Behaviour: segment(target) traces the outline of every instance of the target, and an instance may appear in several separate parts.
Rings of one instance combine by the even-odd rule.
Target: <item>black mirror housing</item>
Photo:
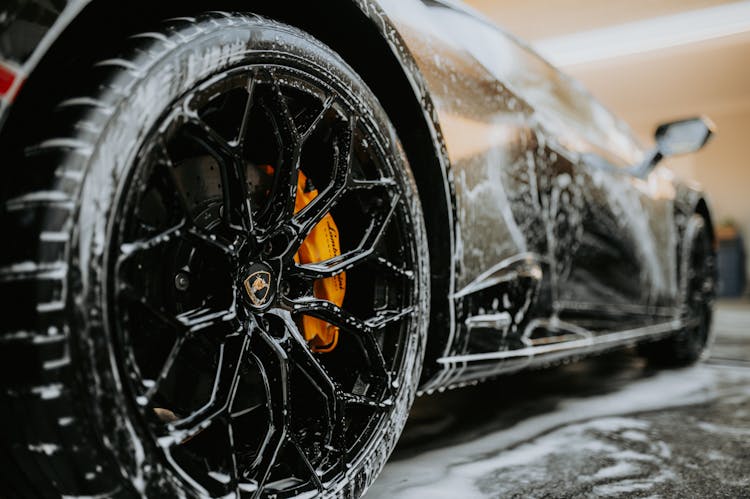
[[[692,153],[697,151],[705,145],[714,133],[715,125],[708,118],[702,117],[697,117],[663,124],[656,129],[655,135],[655,139],[658,150],[663,157]]]
[[[665,157],[691,153],[698,151],[707,143],[714,133],[715,125],[711,120],[705,117],[696,117],[662,124],[658,126],[655,132],[656,147],[648,153],[642,163],[630,169],[631,173],[639,177],[645,177]]]

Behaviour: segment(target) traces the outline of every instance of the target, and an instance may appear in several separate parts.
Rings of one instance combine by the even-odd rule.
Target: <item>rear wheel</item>
[[[715,295],[716,273],[715,254],[713,250],[708,226],[702,216],[695,214],[689,220],[685,233],[687,243],[683,249],[684,269],[682,273],[682,285],[684,300],[681,313],[682,330],[674,336],[652,343],[644,344],[639,347],[641,353],[653,363],[660,365],[688,365],[698,360],[707,352],[710,345],[710,337],[713,299]]]
[[[24,409],[14,414],[13,426],[29,425],[24,437],[14,439],[12,459],[31,477],[44,468],[51,490],[70,495],[112,492],[113,479],[120,494],[266,497],[313,493],[353,496],[363,493],[383,466],[403,426],[419,379],[428,313],[427,256],[421,210],[406,160],[391,125],[371,92],[334,52],[293,28],[246,15],[212,14],[170,23],[162,32],[139,35],[132,51],[99,65],[106,71],[96,93],[64,102],[63,110],[76,116],[64,137],[53,138],[34,149],[35,161],[55,165],[44,189],[19,193],[5,203],[7,215],[15,225],[38,219],[36,246],[28,252],[29,264],[9,261],[0,277],[9,293],[31,285],[33,316],[17,318],[29,335],[19,336],[20,329],[4,332],[3,341],[28,348],[54,336],[68,356],[40,389],[23,378],[4,394]],[[55,452],[36,452],[33,439],[43,425]],[[50,239],[63,242],[58,261],[42,261]],[[77,444],[64,434],[74,425]],[[46,225],[57,223],[54,239]]]

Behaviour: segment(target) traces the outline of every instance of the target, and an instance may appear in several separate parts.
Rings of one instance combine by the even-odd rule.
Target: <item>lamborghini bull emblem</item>
[[[271,284],[271,276],[269,272],[264,270],[260,270],[253,273],[244,281],[244,285],[249,298],[252,304],[256,307],[262,307],[266,304],[270,294]]]

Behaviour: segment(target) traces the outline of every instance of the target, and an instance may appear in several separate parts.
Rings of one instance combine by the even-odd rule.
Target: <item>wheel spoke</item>
[[[298,243],[302,242],[313,229],[333,207],[345,191],[348,183],[352,156],[354,129],[356,125],[356,119],[352,116],[344,133],[339,133],[334,143],[334,155],[332,176],[329,185],[294,217],[293,224],[297,227]]]
[[[190,484],[196,492],[199,497],[210,497],[211,495],[206,489],[178,464],[173,453],[175,449],[174,444],[169,437],[161,437],[158,441],[164,453],[165,457],[177,474]]]
[[[347,186],[350,190],[363,190],[384,189],[394,191],[397,189],[397,184],[394,178],[382,178],[377,180],[366,180],[350,179]]]
[[[245,356],[249,340],[248,334],[238,334],[227,338],[220,348],[218,361],[211,395],[209,400],[206,404],[190,415],[168,425],[169,435],[160,439],[161,445],[170,445],[183,442],[191,438],[206,428],[219,416],[227,412],[233,400],[239,377],[240,365]]]
[[[191,333],[223,323],[230,323],[236,319],[236,305],[234,301],[227,309],[213,309],[209,307],[201,307],[189,310],[175,315],[154,304],[143,294],[127,283],[121,282],[118,289],[120,296],[140,307],[150,315],[177,332],[185,334]]]
[[[366,320],[361,320],[330,301],[306,297],[305,298],[293,299],[286,298],[285,303],[292,308],[294,313],[307,315],[318,318],[347,331],[365,335],[375,333],[386,326],[403,318],[413,313],[415,307],[408,307],[401,310],[390,310],[378,312],[374,317]]]
[[[166,143],[163,135],[159,135],[153,146],[153,153],[155,156],[156,166],[161,174],[162,182],[163,186],[175,200],[183,216],[187,221],[191,221],[191,210],[187,203],[182,191],[174,178],[175,166],[172,160]]]
[[[305,419],[305,415],[293,415],[287,399],[289,390],[295,385],[298,393],[310,390],[308,383],[321,395],[324,401],[327,429],[315,428],[321,435],[322,446],[333,446],[337,453],[337,465],[343,470],[345,446],[341,438],[344,421],[344,400],[340,389],[311,351],[307,343],[288,312],[279,311],[271,314],[275,319],[270,326],[279,329],[275,335],[266,335],[266,357],[275,352],[276,358],[271,360],[261,359],[260,362],[267,366],[272,366],[279,370],[276,379],[284,380],[271,395],[271,404],[275,404],[271,414],[272,428],[267,438],[271,444],[279,444],[271,433],[277,432],[280,425],[284,424],[284,433],[282,445],[289,445],[295,448],[310,472],[311,480],[320,491],[325,487],[321,482],[318,473],[291,432],[291,418]],[[296,369],[293,374],[289,374],[287,365],[294,365]],[[278,413],[283,412],[287,419],[278,418]],[[273,383],[273,379],[266,371],[267,379]],[[300,373],[303,377],[295,376]]]
[[[410,315],[414,312],[415,308],[410,306],[399,310],[387,310],[379,311],[376,316],[366,321],[369,326],[376,330],[381,329],[392,323],[396,322]]]
[[[312,480],[319,492],[322,492],[326,489],[321,481],[316,469],[311,462],[304,451],[295,439],[290,439],[294,448],[302,461],[309,472]]]
[[[376,374],[380,377],[383,384],[386,400],[392,400],[393,394],[393,389],[391,381],[392,374],[384,357],[379,343],[374,334],[366,334],[361,337],[363,349],[370,366]]]
[[[297,327],[290,318],[284,319],[288,331],[287,340],[285,344],[286,350],[296,367],[300,369],[325,400],[326,420],[328,424],[327,432],[324,438],[326,442],[330,442],[333,437],[335,425],[340,422],[343,416],[343,412],[339,395],[339,389],[314,355]]]
[[[267,75],[270,79],[271,87],[271,91],[264,96],[269,97],[263,100],[263,101],[268,110],[274,126],[275,132],[281,140],[281,143],[292,143],[297,145],[302,141],[290,109],[274,71],[268,71]]]
[[[229,445],[230,477],[230,481],[231,489],[235,492],[237,499],[241,498],[241,494],[238,487],[239,477],[239,473],[237,460],[236,447],[233,424],[232,424],[231,419],[227,425],[227,429]]]
[[[331,107],[334,101],[333,97],[329,96],[324,101],[321,109],[310,108],[305,110],[297,116],[293,118],[299,135],[300,135],[300,142],[305,143],[317,128],[319,124],[323,121],[324,117]]]
[[[235,320],[237,316],[236,311],[236,304],[232,303],[229,308],[216,310],[208,307],[201,307],[189,310],[176,316],[177,320],[191,333],[223,323],[227,323]]]
[[[221,164],[237,154],[235,149],[230,143],[208,124],[197,116],[193,111],[185,117],[186,122],[185,127],[185,135],[199,146],[214,159]]]
[[[403,268],[382,257],[375,257],[367,260],[367,263],[376,269],[379,273],[388,275],[395,278],[402,279],[406,279],[410,281],[414,280],[414,272]]]
[[[148,405],[152,401],[153,397],[159,390],[163,381],[169,376],[176,360],[180,353],[188,337],[187,335],[178,335],[157,377],[144,395],[144,400],[142,405]]]
[[[256,80],[254,75],[249,81],[246,87],[247,94],[248,94],[236,141],[239,151],[243,151],[249,124],[251,113],[255,103],[255,96]]]
[[[214,234],[206,233],[204,229],[192,225],[186,218],[174,225],[149,237],[121,244],[117,264],[118,271],[122,270],[122,265],[133,258],[161,248],[177,240],[189,241],[197,246],[202,246],[220,250],[225,256],[233,258],[236,254],[237,249],[234,244]]]
[[[257,484],[257,489],[253,497],[260,497],[274,465],[287,439],[289,414],[290,410],[288,395],[289,390],[288,385],[289,381],[288,368],[289,360],[285,351],[265,332],[258,329],[253,342],[253,356],[264,374],[263,378],[268,399],[269,427],[258,455],[245,475],[250,478],[254,479]]]
[[[202,228],[191,226],[184,232],[183,237],[197,245],[201,245],[218,250],[228,257],[235,257],[236,255],[237,249],[233,243],[228,241],[222,237],[215,235],[217,234],[208,233]]]
[[[328,278],[339,274],[349,269],[373,255],[376,247],[386,229],[391,221],[398,203],[398,196],[395,196],[387,213],[381,213],[372,218],[363,238],[357,248],[346,252],[340,255],[320,262],[298,265],[294,266],[294,272],[304,277],[315,279]]]
[[[274,74],[270,71],[268,74],[271,80],[271,91],[265,94],[262,102],[270,119],[277,140],[281,147],[279,163],[275,169],[272,191],[269,200],[267,211],[271,218],[268,225],[274,227],[291,218],[294,210],[299,168],[299,161],[301,154],[302,142],[288,105]]]
[[[290,352],[295,362],[295,364],[305,375],[321,394],[325,398],[326,404],[326,417],[329,422],[333,422],[338,421],[341,412],[338,402],[338,389],[329,376],[315,358],[306,342],[301,337],[293,339],[289,342]],[[330,427],[329,433],[333,432]],[[330,439],[330,433],[327,438]]]
[[[360,334],[370,334],[374,332],[374,328],[367,323],[352,315],[333,303],[325,300],[312,298],[303,298],[295,300],[287,299],[286,301],[294,313],[303,314],[318,318],[347,331]]]
[[[384,411],[392,406],[392,402],[389,398],[384,401],[379,401],[370,397],[345,392],[341,395],[346,404],[365,406],[380,411]]]
[[[262,497],[262,493],[269,478],[272,470],[284,446],[286,439],[286,430],[275,431],[269,430],[262,446],[261,452],[253,466],[256,471],[254,480],[257,488],[252,496],[254,499]]]
[[[221,163],[222,189],[224,204],[223,216],[225,224],[232,229],[239,230],[246,234],[252,231],[254,227],[250,202],[245,175],[244,165],[240,161],[235,160]]]
[[[347,252],[335,257],[320,262],[307,264],[295,265],[292,272],[303,277],[310,279],[321,279],[335,276],[350,269],[371,256],[374,250],[370,248],[359,248]]]
[[[209,153],[219,166],[222,181],[223,215],[223,220],[226,226],[232,229],[240,231],[245,234],[253,230],[253,223],[249,195],[243,162],[239,148],[228,141],[204,121],[192,112],[187,118],[188,125],[186,135]]]
[[[120,281],[118,289],[119,296],[140,307],[148,314],[155,318],[163,324],[168,327],[179,333],[185,329],[185,325],[177,319],[177,317],[162,308],[151,303],[144,294],[139,292],[131,285]]]
[[[274,228],[284,224],[293,214],[295,204],[299,169],[299,160],[301,152],[299,148],[295,146],[284,146],[279,167],[275,169],[272,191],[269,200],[266,210],[267,216],[266,226]]]
[[[127,243],[120,244],[120,253],[117,260],[118,269],[126,261],[136,256],[161,247],[171,242],[176,238],[181,236],[186,230],[188,226],[187,221],[183,219],[179,223],[152,236]]]

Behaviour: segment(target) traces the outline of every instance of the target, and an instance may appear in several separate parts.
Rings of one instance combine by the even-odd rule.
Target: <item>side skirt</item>
[[[584,335],[581,327],[555,320],[555,329],[571,333],[564,336],[572,339],[553,343],[528,346],[519,349],[444,357],[436,361],[441,364],[464,364],[467,368],[478,364],[497,363],[497,369],[488,369],[493,375],[498,374],[519,371],[525,368],[539,366],[570,357],[585,356],[616,348],[631,346],[644,339],[656,340],[679,331],[683,324],[679,319],[638,328],[604,333],[590,333]],[[475,378],[482,378],[486,376],[487,370],[481,369],[483,374]],[[471,379],[465,378],[459,381],[463,384]]]

